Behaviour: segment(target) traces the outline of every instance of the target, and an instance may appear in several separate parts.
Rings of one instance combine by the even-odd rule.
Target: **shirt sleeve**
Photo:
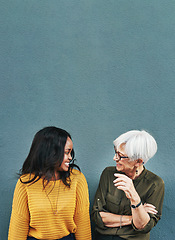
[[[83,174],[81,173],[79,176],[78,183],[77,181],[76,200],[76,208],[74,218],[75,223],[77,227],[75,234],[76,240],[91,240],[91,228],[89,210],[89,197],[88,186],[85,178]]]
[[[27,237],[29,229],[29,223],[30,219],[28,207],[28,202],[27,193],[25,187],[25,185],[18,180],[14,193],[13,199],[12,210],[9,228],[8,239],[9,240],[23,240],[27,239]]]
[[[161,178],[157,178],[159,179],[156,179],[146,198],[145,202],[148,203],[149,203],[155,206],[158,212],[157,214],[149,214],[150,218],[150,220],[146,226],[145,225],[144,229],[140,229],[140,230],[135,227],[133,223],[132,224],[132,225],[134,229],[135,230],[143,233],[147,233],[151,231],[151,230],[157,223],[160,219],[162,215],[162,211],[164,195],[164,183],[162,179]]]
[[[100,179],[98,187],[95,195],[94,202],[92,209],[92,214],[91,212],[92,218],[97,226],[102,229],[107,229],[107,228],[104,224],[100,215],[99,212],[102,212],[100,211],[106,212],[105,205],[106,207],[106,199],[105,201],[107,190],[107,181],[108,183],[107,174],[107,167],[102,173]]]

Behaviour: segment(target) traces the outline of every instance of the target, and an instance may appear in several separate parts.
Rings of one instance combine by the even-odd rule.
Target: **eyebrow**
[[[124,157],[126,157],[124,154],[118,151],[117,150],[114,146],[114,148],[116,153],[118,153]]]
[[[128,157],[126,156],[122,153],[118,151],[118,153],[124,157]]]

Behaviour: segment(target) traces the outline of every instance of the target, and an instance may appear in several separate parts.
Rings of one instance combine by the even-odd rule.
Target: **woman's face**
[[[136,161],[131,161],[127,156],[124,149],[124,145],[120,145],[119,149],[115,150],[115,154],[113,159],[116,163],[116,169],[119,171],[126,173],[126,174],[132,172],[135,168]],[[124,157],[126,158],[121,158]]]
[[[64,152],[64,158],[61,165],[58,169],[58,171],[68,171],[69,167],[69,164],[72,159],[71,153],[73,148],[73,144],[72,140],[68,137],[65,145]]]

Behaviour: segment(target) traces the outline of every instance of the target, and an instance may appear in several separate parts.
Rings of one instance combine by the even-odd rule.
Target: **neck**
[[[142,165],[138,167],[134,167],[131,171],[126,173],[126,175],[132,179],[133,180],[137,178],[142,172],[144,169],[143,165]]]
[[[60,176],[59,171],[58,173],[56,170],[55,175],[56,180],[59,180],[60,178]]]

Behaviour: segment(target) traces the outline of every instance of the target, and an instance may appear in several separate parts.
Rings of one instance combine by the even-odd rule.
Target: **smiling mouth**
[[[121,166],[121,164],[117,163],[116,166]]]
[[[69,167],[69,163],[67,162],[64,164],[68,167]]]

